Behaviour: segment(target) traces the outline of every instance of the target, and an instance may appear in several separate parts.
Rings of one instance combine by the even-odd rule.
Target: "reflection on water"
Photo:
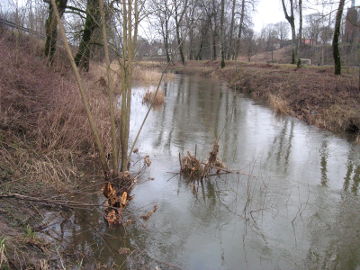
[[[53,226],[55,232],[64,232],[64,246],[73,251],[75,258],[85,269],[96,269],[96,263],[110,267],[125,269],[180,269],[360,269],[360,216],[357,212],[360,207],[358,192],[360,180],[360,150],[359,146],[313,127],[308,126],[293,118],[276,116],[268,109],[226,88],[223,84],[195,77],[179,75],[176,80],[163,85],[166,98],[164,106],[152,111],[139,139],[140,152],[151,156],[152,164],[145,177],[154,177],[155,180],[138,185],[134,191],[135,197],[129,208],[128,218],[136,219],[157,204],[160,209],[147,221],[142,221],[124,228],[107,228],[102,220],[101,211],[76,211],[60,226]],[[187,184],[185,180],[168,173],[179,170],[178,152],[193,151],[197,145],[197,155],[206,157],[216,137],[220,137],[220,158],[231,168],[240,169],[245,173],[238,175],[229,175],[206,180],[195,185]],[[133,88],[130,141],[139,127],[147,109],[141,102],[145,89],[137,87]],[[130,254],[126,255],[118,251],[128,247]]]
[[[328,141],[324,140],[321,145],[320,153],[321,159],[320,165],[321,169],[321,184],[324,186],[326,186],[328,181],[327,172],[327,165],[328,153],[327,142]]]

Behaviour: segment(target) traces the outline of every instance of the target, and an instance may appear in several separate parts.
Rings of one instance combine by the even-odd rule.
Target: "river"
[[[122,228],[107,228],[102,217],[102,211],[76,211],[61,226],[57,225],[52,228],[64,237],[64,245],[75,253],[84,255],[84,260],[77,263],[85,269],[96,269],[100,264],[115,269],[326,269],[360,269],[360,201],[359,197],[360,169],[360,146],[342,137],[306,124],[294,118],[276,115],[271,109],[227,88],[224,83],[187,75],[176,75],[174,81],[164,83],[165,104],[151,112],[140,137],[138,145],[140,155],[148,154],[153,162],[143,177],[155,179],[135,186],[133,199],[127,209],[134,215],[144,214],[156,204],[159,208],[149,220]],[[218,136],[220,148],[219,156],[230,169],[242,170],[240,174],[231,174],[204,180],[202,184],[188,184],[185,179],[171,173],[179,170],[179,153],[193,152],[196,144],[198,156],[206,158]],[[133,90],[130,137],[134,138],[148,107],[141,103],[145,88],[137,85]],[[129,248],[131,254],[119,255],[119,249]]]

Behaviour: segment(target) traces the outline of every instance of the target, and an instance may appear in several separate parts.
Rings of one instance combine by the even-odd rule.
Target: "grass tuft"
[[[7,262],[7,258],[5,254],[6,246],[6,239],[4,237],[0,237],[0,269],[4,269],[3,268]]]
[[[287,103],[286,100],[282,99],[280,96],[272,94],[268,94],[268,101],[270,106],[274,109],[276,113],[282,114],[286,114],[289,112],[289,108]]]
[[[152,91],[148,90],[145,94],[143,98],[143,103],[145,103],[149,104],[153,103],[153,106],[159,106],[164,104],[165,100],[165,95],[163,91],[161,90],[158,91],[156,95],[155,96],[155,91]]]

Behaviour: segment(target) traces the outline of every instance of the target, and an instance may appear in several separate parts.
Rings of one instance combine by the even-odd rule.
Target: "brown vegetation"
[[[152,91],[148,90],[145,94],[143,98],[143,103],[152,104],[154,105],[152,106],[159,106],[163,104],[164,104],[165,98],[164,92],[160,90],[157,93],[156,92],[157,91]],[[155,92],[157,94],[155,96]]]
[[[72,76],[66,72],[68,64],[64,61],[56,61],[54,66],[50,69],[46,65],[46,61],[41,54],[41,48],[36,41],[26,36],[20,36],[21,40],[17,49],[14,49],[14,43],[15,35],[3,32],[0,41],[0,89],[1,93],[0,108],[0,193],[16,193],[27,194],[37,198],[47,198],[55,194],[73,192],[80,183],[87,183],[97,175],[101,175],[100,167],[96,161],[95,149],[85,112],[79,98],[78,92]],[[107,108],[107,98],[97,83],[98,77],[88,73],[85,80],[92,111],[104,142],[109,142],[109,118]],[[1,199],[1,216],[7,216],[0,220],[0,235],[7,234],[1,229],[10,225],[4,224],[14,219],[21,227],[30,223],[30,217],[34,224],[42,222],[34,219],[38,212],[29,211],[28,204],[13,203],[9,200]],[[13,266],[17,269],[24,269],[28,267],[37,267],[38,261],[34,262],[28,261],[34,256],[33,251],[29,251],[28,244],[24,244],[15,237],[9,237],[6,241],[5,255],[8,260],[8,264]],[[15,261],[24,254],[24,262]],[[14,256],[10,247],[16,247]],[[12,229],[19,235],[18,228]]]
[[[9,175],[14,175],[16,169],[18,175],[27,175],[27,182],[32,180],[58,183],[62,181],[71,182],[70,177],[77,174],[74,164],[74,159],[88,157],[94,153],[94,147],[85,113],[79,99],[77,91],[70,75],[66,73],[51,72],[44,64],[44,60],[34,56],[28,52],[35,49],[31,47],[31,42],[22,42],[22,48],[18,51],[11,50],[12,43],[10,35],[0,40],[0,56],[2,60],[0,64],[1,112],[0,123],[2,139],[1,158],[1,166],[6,167]],[[106,98],[94,82],[93,78],[88,78],[88,92],[91,102],[91,108],[102,131],[101,137],[106,141],[109,131],[108,117],[106,111]],[[13,62],[13,57],[16,52],[19,56],[17,66]]]
[[[133,79],[138,82],[145,84],[156,84],[159,82],[162,75],[162,72],[157,69],[152,69],[144,68],[139,65],[137,65],[134,69],[134,74]],[[166,81],[173,80],[175,76],[173,73],[165,73],[162,80]]]
[[[201,180],[210,176],[213,170],[216,176],[222,172],[228,173],[232,172],[226,169],[225,170],[225,165],[217,157],[219,150],[219,144],[215,143],[212,150],[209,154],[207,161],[201,162],[196,156],[196,152],[193,156],[189,151],[182,159],[179,153],[180,169],[180,174],[183,175],[190,180]]]

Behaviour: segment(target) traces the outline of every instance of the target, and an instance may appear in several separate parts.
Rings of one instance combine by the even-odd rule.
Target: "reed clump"
[[[219,150],[219,144],[215,143],[212,150],[209,154],[209,156],[206,161],[201,162],[197,157],[189,152],[183,158],[179,153],[180,169],[180,174],[191,180],[201,180],[205,178],[209,177],[213,175],[218,175],[222,173],[228,173],[232,172],[225,168],[225,164],[219,159],[217,157]]]
[[[165,100],[165,95],[163,91],[161,90],[159,90],[156,94],[156,91],[154,91],[148,90],[145,94],[143,98],[143,103],[150,104],[151,104],[154,106],[159,106],[164,104]]]

